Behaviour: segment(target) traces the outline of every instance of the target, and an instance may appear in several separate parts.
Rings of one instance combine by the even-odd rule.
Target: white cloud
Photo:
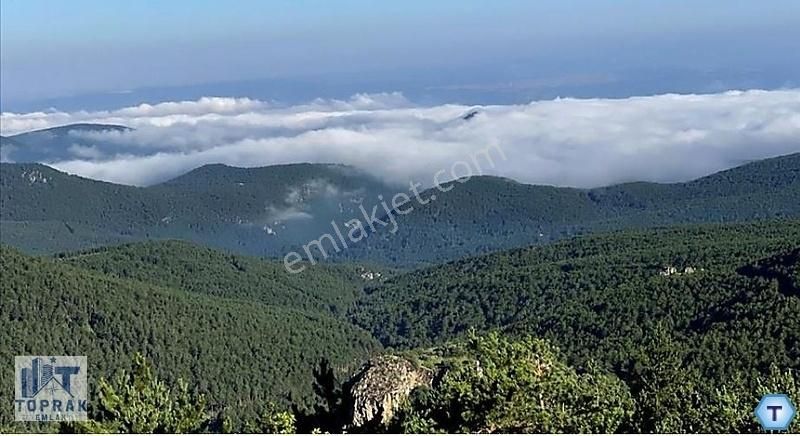
[[[104,153],[94,146],[85,146],[78,144],[74,144],[67,149],[71,152],[70,153],[77,157],[81,158],[92,159],[100,159],[104,157]]]
[[[54,162],[55,168],[97,179],[140,185],[164,180],[205,163],[222,163],[238,166],[258,166],[295,162],[333,162],[353,165],[396,182],[411,178],[428,184],[435,172],[492,144],[500,145],[508,158],[488,172],[524,182],[586,187],[636,180],[663,181],[688,180],[750,160],[800,151],[800,90],[759,91],[753,90],[703,95],[665,95],[619,99],[562,99],[519,105],[470,107],[458,105],[415,106],[399,94],[358,95],[346,101],[318,100],[309,104],[287,107],[244,98],[205,98],[192,102],[171,102],[100,112],[41,112],[25,114],[2,113],[2,134],[77,122],[121,124],[136,128],[132,131],[89,133],[102,149],[80,149],[74,160]],[[478,115],[465,121],[461,117],[476,108]]]
[[[262,109],[268,106],[265,102],[244,98],[203,97],[196,101],[164,102],[153,105],[147,104],[142,104],[138,106],[125,108],[112,112],[114,116],[129,117],[161,117],[173,115],[201,116],[208,114],[233,114]]]

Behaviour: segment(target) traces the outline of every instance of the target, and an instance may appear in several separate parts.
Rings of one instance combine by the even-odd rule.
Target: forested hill
[[[232,254],[195,245],[186,242],[173,240],[141,242],[58,255],[62,262],[119,278],[132,279],[191,292],[300,309],[339,314],[345,311],[360,293],[362,287],[368,282],[366,273],[386,273],[382,270],[349,264],[327,265],[307,265],[303,274],[288,274],[282,263]]]
[[[177,238],[257,256],[280,257],[332,231],[331,220],[342,226],[352,218],[364,219],[360,206],[370,211],[381,193],[387,198],[405,188],[393,187],[352,168],[340,165],[302,164],[243,169],[210,164],[168,182],[144,188],[116,185],[68,175],[39,164],[4,164],[0,165],[0,239],[5,243],[33,253],[52,253],[148,239]],[[433,189],[420,194],[429,199],[434,193],[438,199],[397,218],[399,226],[395,235],[384,229],[339,254],[339,258],[405,266],[439,262],[492,251],[550,242],[579,234],[619,229],[708,222],[738,222],[758,219],[800,216],[800,153],[751,163],[683,184],[632,183],[588,190],[528,185],[493,177],[475,177],[464,183],[452,182],[453,190],[443,193]]]
[[[437,263],[480,253],[549,242],[576,235],[601,231],[692,223],[738,222],[776,217],[800,217],[800,153],[754,162],[690,182],[673,184],[631,183],[588,190],[527,185],[496,177],[475,177],[463,183],[452,183],[453,189],[447,192],[429,191],[422,196],[436,195],[436,200],[424,205],[415,205],[414,211],[406,215],[397,215],[398,229],[395,234],[384,232],[344,252],[343,256],[353,259],[374,258],[385,259],[397,264]]]
[[[369,290],[349,314],[354,323],[368,329],[386,346],[403,349],[431,346],[464,336],[472,327],[482,331],[498,329],[510,335],[532,335],[558,345],[571,365],[592,367],[594,361],[619,376],[631,390],[637,405],[639,431],[672,432],[712,431],[716,407],[750,411],[759,397],[772,389],[780,392],[795,389],[790,371],[800,371],[800,220],[785,220],[733,225],[702,225],[653,230],[629,231],[574,239],[544,247],[520,249],[472,258],[401,275]],[[721,425],[720,432],[748,428],[751,414],[741,414],[738,422]],[[768,374],[779,374],[785,385],[768,387],[762,383]]]
[[[783,370],[800,368],[800,265],[797,252],[800,247],[800,220],[732,225],[706,225],[655,230],[623,232],[607,235],[578,238],[544,247],[515,250],[472,258],[395,277],[369,291],[351,312],[351,320],[370,331],[386,346],[406,348],[435,344],[464,334],[470,327],[481,330],[500,329],[512,334],[529,334],[547,339],[565,351],[571,363],[581,365],[591,360],[601,362],[633,385],[644,369],[652,366],[656,347],[670,347],[667,351],[691,380],[692,389],[706,389],[724,379],[746,381],[774,366]]]
[[[523,338],[538,338],[554,346],[552,353],[572,368],[592,383],[613,374],[613,394],[599,394],[604,402],[636,404],[609,424],[587,423],[590,429],[654,432],[753,430],[752,402],[767,389],[796,389],[791,372],[800,368],[800,220],[774,220],[743,224],[681,226],[581,237],[546,246],[512,250],[457,261],[372,282],[364,289],[360,266],[312,266],[299,275],[288,275],[279,264],[216,251],[177,241],[146,242],[37,259],[3,246],[0,252],[3,267],[0,288],[0,360],[27,353],[88,355],[93,387],[99,378],[129,367],[133,354],[141,351],[169,384],[184,377],[193,391],[208,394],[212,416],[225,409],[237,428],[262,413],[269,399],[285,408],[288,395],[297,406],[298,423],[317,429],[319,416],[348,404],[324,396],[339,385],[317,385],[322,396],[314,396],[315,368],[327,357],[341,380],[387,345],[411,360],[463,340],[469,330],[502,332],[508,347],[523,353],[525,361],[478,348],[476,358],[502,362],[499,372],[509,389],[539,389],[534,385],[516,386],[515,366],[532,362],[520,344],[540,344]],[[457,385],[434,385],[434,392],[412,396],[414,412],[443,423],[473,416],[473,407],[486,407],[483,398],[512,417],[520,401],[499,402],[491,386],[477,387],[450,380]],[[472,391],[477,397],[455,395],[447,386],[489,391]],[[11,373],[0,373],[0,385],[8,392],[13,388]],[[556,397],[572,398],[584,391],[564,388]],[[722,410],[733,411],[723,421],[708,421]],[[9,409],[0,413],[0,427],[10,422]],[[438,414],[455,406],[459,416]],[[476,368],[463,362],[455,368]]]
[[[289,395],[301,404],[312,402],[312,371],[326,357],[338,371],[345,372],[381,347],[368,333],[331,314],[359,289],[341,274],[314,268],[305,271],[299,281],[278,277],[278,268],[253,261],[170,243],[161,247],[151,244],[121,248],[111,252],[86,253],[65,260],[29,257],[9,247],[1,246],[0,315],[0,360],[11,362],[16,354],[87,355],[90,368],[90,385],[96,388],[98,379],[130,367],[132,355],[140,351],[152,361],[159,374],[173,383],[180,377],[189,382],[193,391],[206,393],[213,408],[230,407],[229,416],[235,420],[259,414],[268,400],[285,402]],[[1,371],[0,382],[1,392],[13,392],[13,372]],[[11,407],[0,410],[0,428],[11,421]],[[181,254],[182,258],[159,257]],[[77,266],[92,266],[95,270]]]
[[[166,183],[143,188],[101,182],[63,173],[41,164],[17,164],[1,163],[0,168],[0,222],[2,242],[32,253],[49,253],[82,249],[147,239],[178,238],[248,254],[267,256],[282,256],[288,249],[330,230],[330,220],[342,221],[356,215],[360,204],[367,206],[381,194],[396,190],[355,169],[339,165],[297,164],[245,169],[216,165],[207,165]]]
[[[543,335],[558,335],[559,340],[575,344],[574,349],[588,351],[599,347],[608,333],[637,332],[646,324],[673,323],[684,328],[718,304],[739,294],[733,282],[743,280],[742,268],[759,260],[800,247],[800,220],[784,220],[732,225],[705,225],[622,232],[577,238],[542,247],[530,247],[466,259],[397,276],[370,290],[350,313],[356,323],[371,330],[385,345],[407,347],[429,344],[458,334],[469,328],[526,328]],[[675,267],[675,274],[664,275],[667,267]],[[624,324],[613,326],[605,324],[611,319]],[[754,272],[748,276],[764,276]]]

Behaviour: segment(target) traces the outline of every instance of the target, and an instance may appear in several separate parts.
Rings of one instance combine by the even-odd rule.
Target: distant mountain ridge
[[[279,256],[286,249],[328,230],[331,220],[355,215],[360,204],[395,189],[356,169],[339,165],[295,164],[249,169],[215,165],[203,166],[168,182],[144,188],[108,183],[66,174],[42,164],[18,164],[2,163],[0,167],[0,221],[3,242],[30,252],[66,251],[147,239],[184,239],[245,253],[266,256]]]
[[[131,128],[123,125],[115,124],[93,123],[71,123],[62,125],[28,131],[14,135],[12,136],[20,138],[29,137],[45,134],[58,135],[71,131],[123,131],[134,130]]]
[[[121,125],[109,124],[75,123],[16,134],[2,138],[4,148],[9,147],[3,156],[3,161],[18,162],[53,162],[90,156],[94,157],[119,153],[136,153],[140,148],[128,146],[124,144],[109,144],[99,138],[93,137],[93,134],[108,132],[126,132],[134,129]]]
[[[418,205],[412,213],[395,216],[399,228],[395,234],[382,233],[342,253],[346,257],[356,259],[373,257],[387,259],[396,264],[436,263],[480,253],[549,242],[580,234],[621,229],[671,225],[684,223],[735,222],[772,218],[800,216],[800,152],[784,156],[757,161],[688,182],[668,184],[638,182],[591,189],[562,188],[522,184],[495,177],[476,177],[456,186],[449,192],[433,192],[438,198],[425,205]]]
[[[147,239],[177,238],[248,254],[277,258],[332,231],[332,221],[342,225],[351,218],[363,219],[359,206],[369,210],[378,202],[378,194],[387,198],[407,188],[389,185],[352,167],[330,164],[294,164],[255,168],[238,168],[221,165],[206,165],[162,184],[142,188],[112,184],[69,175],[40,164],[3,164],[0,172],[2,241],[30,252],[43,253],[65,251]],[[664,226],[684,223],[729,222],[800,216],[800,153],[753,162],[686,183],[663,184],[639,182],[594,189],[581,189],[528,185],[496,177],[474,177],[465,183],[449,182],[455,188],[445,194],[433,188],[420,194],[424,198],[437,194],[437,199],[425,205],[416,204],[413,213],[396,217],[399,228],[394,235],[384,228],[333,257],[337,259],[367,260],[396,265],[412,265],[445,261],[485,252],[550,242],[577,234],[636,227]]]

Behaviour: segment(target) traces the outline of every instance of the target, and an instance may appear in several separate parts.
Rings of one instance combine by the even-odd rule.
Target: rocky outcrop
[[[415,365],[410,361],[402,357],[390,355],[384,355],[372,359],[362,366],[353,378],[349,393],[352,403],[352,417],[348,428],[360,428],[369,424],[388,423],[398,408],[408,397],[412,390],[420,386],[430,386],[433,378],[433,371]]]
[[[684,268],[682,273],[679,268],[672,266],[667,266],[662,269],[659,274],[662,276],[676,276],[693,274],[698,271],[704,271],[703,267],[698,269],[690,266]]]

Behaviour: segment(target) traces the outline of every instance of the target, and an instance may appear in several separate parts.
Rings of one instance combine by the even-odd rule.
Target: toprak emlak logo
[[[19,421],[71,421],[86,420],[88,404],[87,361],[86,356],[15,356],[15,396],[14,403],[15,419]]]

